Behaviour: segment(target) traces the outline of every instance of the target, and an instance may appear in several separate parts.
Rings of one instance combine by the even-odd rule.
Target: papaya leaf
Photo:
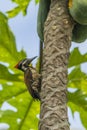
[[[83,71],[82,73],[80,66],[76,66],[71,72],[68,77],[69,82],[79,80],[79,81],[83,79],[87,79],[87,73],[86,75]]]
[[[39,114],[39,102],[34,102],[27,90],[27,89],[23,81],[23,72],[14,69],[14,65],[18,63],[18,61],[26,57],[26,54],[23,49],[19,52],[18,52],[16,47],[15,38],[8,25],[8,21],[7,17],[0,12],[0,54],[1,52],[0,59],[0,123],[7,123],[9,126],[8,130],[20,130],[18,129],[25,130],[29,130],[29,128],[36,130],[38,126],[38,121],[37,114]],[[6,105],[7,103],[7,107]]]
[[[69,102],[68,105],[71,109],[73,112],[74,113],[75,112],[79,112],[81,121],[82,121],[82,123],[87,130],[87,111],[83,109],[83,108],[78,105],[74,104],[73,102]],[[76,100],[76,99],[75,98],[75,100]]]
[[[23,58],[27,57],[26,56],[26,54],[22,49],[19,53],[17,50],[15,42],[15,38],[8,25],[8,21],[6,17],[5,18],[5,14],[4,16],[0,11],[0,53],[1,53],[0,57],[0,61],[9,63],[10,67],[12,67],[13,68],[16,63]]]
[[[22,0],[12,0],[12,2],[14,2],[18,5],[16,7],[9,11],[7,11],[8,17],[10,18],[14,17],[20,13],[21,12],[24,14],[22,15],[26,15],[28,6],[31,0],[24,0],[26,1]],[[38,2],[37,0],[36,2]]]
[[[31,105],[30,103],[29,108],[22,122],[21,123],[20,127],[18,127],[22,129],[20,130],[27,130],[31,129],[38,130],[38,119],[39,121],[38,117],[39,113],[39,108],[41,108],[37,106],[39,106],[39,103],[33,102],[31,100]]]
[[[73,115],[74,113],[75,112],[79,112],[80,116],[80,118],[84,126],[85,127],[87,128],[86,120],[87,118],[87,111],[86,113],[87,107],[87,74],[81,71],[80,65],[80,63],[82,63],[84,58],[84,54],[82,59],[82,56],[80,55],[81,57],[80,62],[76,61],[79,63],[79,65],[76,64],[75,68],[72,70],[68,77],[68,87],[71,88],[76,88],[76,91],[72,92],[68,92],[68,102],[69,100],[68,104],[71,109]],[[85,54],[85,58],[86,60],[86,56]],[[73,59],[74,61],[74,57],[75,57],[74,55]]]
[[[16,16],[21,10],[22,9],[18,6],[13,9],[9,11],[7,11],[8,17],[11,18]]]
[[[40,0],[35,0],[36,5],[38,3],[39,3]]]
[[[76,88],[80,89],[86,93],[87,95],[87,74],[86,74],[83,72],[82,72],[80,67],[78,66],[74,68],[71,72],[68,77],[68,87],[72,88]]]
[[[87,94],[86,94],[81,90],[79,89],[74,92],[68,92],[68,96],[69,102],[72,102],[78,106],[86,111],[87,109],[87,102],[86,97],[87,99]]]
[[[2,84],[2,90],[0,92],[0,104],[1,106],[3,102],[7,101],[12,98],[18,96],[16,95],[20,95],[22,93],[26,92],[27,90],[26,86],[22,83],[16,82],[6,82]]]
[[[4,122],[9,124],[10,126],[9,130],[15,130],[13,129],[20,130],[18,129],[25,130],[29,130],[29,128],[33,128],[36,129],[37,125],[38,127],[37,122],[38,122],[37,113],[39,113],[39,109],[37,103],[33,102],[33,98],[32,100],[31,98],[27,92],[25,92],[13,98],[8,100],[8,104],[12,105],[15,108],[12,110],[10,110],[10,108],[6,110],[2,110],[2,109],[1,107],[0,116],[1,114],[0,118],[0,122]]]
[[[69,64],[68,67],[70,67],[82,64],[83,63],[87,62],[87,53],[83,55],[82,55],[78,49],[79,48],[76,48],[71,52],[69,60]]]
[[[68,93],[69,103],[68,101],[68,105],[71,109],[73,115],[74,113],[75,112],[79,112],[81,121],[82,121],[82,123],[87,130],[87,121],[86,123],[87,117],[87,92],[86,94],[81,90],[79,89],[73,93],[69,92]]]
[[[21,81],[19,77],[21,75],[19,74],[14,74],[10,73],[8,68],[1,64],[0,65],[0,80],[14,81]]]

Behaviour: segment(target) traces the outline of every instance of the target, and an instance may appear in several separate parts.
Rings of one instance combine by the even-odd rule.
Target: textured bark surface
[[[43,60],[42,79],[41,98],[41,110],[39,126],[39,130],[70,130],[68,121],[67,112],[67,104],[66,106],[67,100],[67,96],[66,98],[67,91],[67,87],[66,89],[67,83],[67,67],[69,55],[69,50],[71,43],[72,32],[73,26],[74,25],[68,13],[66,6],[66,1],[64,0],[52,0],[50,10],[47,19],[45,23],[44,36],[44,45]]]

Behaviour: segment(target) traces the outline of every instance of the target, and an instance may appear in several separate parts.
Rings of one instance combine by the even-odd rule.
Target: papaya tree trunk
[[[68,10],[66,4],[66,0],[51,0],[51,4],[49,13],[45,23],[44,30],[44,44],[43,59],[42,78],[41,98],[41,109],[39,126],[39,130],[70,130],[68,121],[67,110],[67,95],[66,97],[67,91],[67,68],[69,56],[69,50],[71,43],[72,31],[74,24],[74,23],[69,15]]]

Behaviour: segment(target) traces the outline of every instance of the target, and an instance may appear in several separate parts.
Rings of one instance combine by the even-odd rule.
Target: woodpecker
[[[15,67],[16,68],[24,72],[24,81],[26,85],[28,90],[33,98],[37,100],[40,100],[39,89],[40,91],[40,86],[39,82],[41,77],[39,73],[38,73],[34,67],[30,66],[29,67],[30,63],[38,56],[36,56],[30,59],[26,58],[22,60],[19,62],[18,63]]]

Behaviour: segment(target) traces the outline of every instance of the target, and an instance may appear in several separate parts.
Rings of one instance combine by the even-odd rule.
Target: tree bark
[[[68,121],[67,110],[67,95],[66,97],[67,91],[67,68],[69,56],[69,49],[71,44],[72,30],[74,26],[74,23],[69,15],[68,10],[66,4],[66,0],[51,0],[51,4],[49,13],[45,23],[44,32],[44,44],[43,59],[42,78],[41,98],[41,109],[39,126],[39,130],[70,130]]]

